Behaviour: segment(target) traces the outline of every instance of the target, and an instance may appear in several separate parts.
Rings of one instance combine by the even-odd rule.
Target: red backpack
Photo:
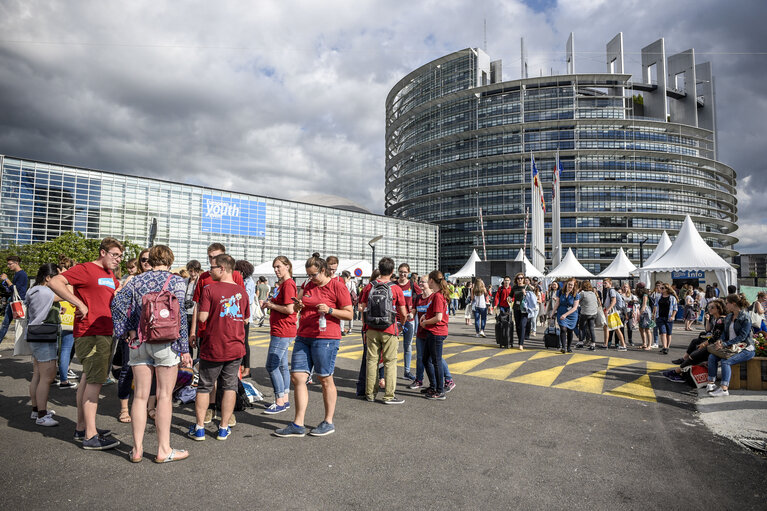
[[[173,275],[170,273],[161,291],[146,293],[142,298],[142,310],[139,325],[139,341],[150,343],[165,343],[175,341],[180,337],[180,308],[178,300],[174,293],[167,290],[168,285]]]

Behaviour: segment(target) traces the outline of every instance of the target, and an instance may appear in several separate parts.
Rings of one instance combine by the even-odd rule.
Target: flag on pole
[[[539,175],[537,167],[536,167],[534,158],[531,153],[533,183],[534,187],[540,198],[541,207],[543,212],[546,213],[546,206],[544,198],[543,191],[542,187],[539,181]]]
[[[540,271],[544,270],[546,260],[545,255],[545,239],[544,232],[545,210],[545,205],[542,188],[537,167],[531,151],[531,191],[532,213],[531,258],[532,264]]]

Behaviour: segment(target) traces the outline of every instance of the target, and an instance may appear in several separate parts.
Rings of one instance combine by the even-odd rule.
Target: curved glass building
[[[531,234],[525,220],[530,207],[530,158],[532,153],[543,182],[545,203],[551,204],[552,176],[558,151],[562,163],[561,190],[561,236],[563,249],[572,248],[581,262],[593,273],[605,269],[621,246],[637,265],[640,261],[640,242],[644,243],[643,257],[649,256],[664,229],[673,237],[689,213],[707,243],[728,260],[735,254],[737,210],[735,195],[736,176],[734,170],[717,160],[713,78],[710,63],[695,64],[694,49],[666,58],[662,39],[642,49],[642,77],[636,80],[624,73],[622,33],[607,44],[607,73],[576,74],[572,38],[567,44],[568,74],[528,78],[523,41],[521,80],[501,81],[501,61],[493,61],[480,49],[465,49],[427,63],[398,81],[386,100],[386,215],[440,225],[440,267],[445,271],[458,270],[475,248],[482,255],[481,209],[488,260],[513,259],[527,235],[528,258]],[[545,220],[547,266],[551,266],[551,208]]]

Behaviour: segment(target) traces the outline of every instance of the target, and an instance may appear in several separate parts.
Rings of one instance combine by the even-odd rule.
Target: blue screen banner
[[[209,233],[229,234],[265,238],[266,216],[266,203],[261,201],[223,197],[204,194],[202,198],[201,231]]]

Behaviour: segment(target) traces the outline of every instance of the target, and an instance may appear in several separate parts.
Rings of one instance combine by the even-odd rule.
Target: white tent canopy
[[[608,267],[597,276],[603,278],[608,277],[613,278],[626,279],[630,277],[631,272],[636,271],[636,266],[630,261],[621,246],[614,259]]]
[[[534,277],[543,278],[544,274],[535,267],[529,260],[526,256],[523,250],[521,247],[518,253],[514,260],[518,262],[523,262],[525,265],[525,276],[530,277]]]
[[[467,261],[460,270],[455,273],[450,275],[450,279],[470,278],[475,277],[475,263],[481,261],[475,248]]]
[[[356,270],[361,270],[361,277],[369,277],[372,272],[372,265],[370,261],[363,259],[351,260],[353,259],[341,259],[337,268],[336,275],[340,275],[342,271],[346,270],[350,272],[353,278],[357,277]],[[272,260],[256,265],[253,274],[255,276],[265,276],[269,278],[275,277],[272,265]],[[306,276],[306,272],[304,266],[305,260],[299,261],[292,261],[293,265],[293,276]]]
[[[351,274],[352,278],[369,278],[372,273],[372,262],[365,259],[358,260],[340,260],[336,275],[340,275],[343,271],[347,271]]]
[[[642,281],[649,283],[650,274],[660,272],[669,272],[690,270],[699,271],[713,271],[723,290],[732,284],[736,284],[737,278],[736,270],[714,251],[702,238],[688,215],[685,219],[677,237],[671,247],[660,257],[653,262],[644,266],[638,270]]]
[[[573,277],[578,278],[594,278],[594,275],[584,268],[575,256],[571,249],[568,250],[565,256],[557,267],[546,275],[546,279],[569,278]]]
[[[666,231],[664,230],[658,244],[652,254],[644,261],[644,265],[646,266],[651,264],[664,255],[672,245],[672,243]]]

